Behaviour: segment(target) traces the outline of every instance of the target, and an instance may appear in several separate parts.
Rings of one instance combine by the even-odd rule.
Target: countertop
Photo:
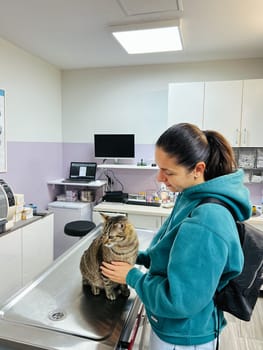
[[[49,215],[53,215],[54,214],[50,211],[47,211],[39,213],[39,215],[35,215],[31,218],[24,220],[20,220],[14,223],[14,226],[13,226],[8,230],[0,234],[0,237],[4,237],[3,236],[12,232],[16,230],[26,226],[43,218]]]
[[[159,207],[140,205],[134,205],[116,202],[102,202],[95,206],[93,210],[97,212],[107,212],[126,213],[131,214],[142,215],[157,216],[166,217],[171,213],[172,209],[173,208],[165,208],[161,206]],[[263,229],[263,214],[259,216],[251,216],[251,218],[247,220],[247,222],[253,224],[257,224],[257,227],[261,228],[260,226],[262,225],[262,231]]]
[[[133,214],[142,215],[159,216],[166,217],[171,213],[172,209],[173,208],[165,208],[161,206],[160,207],[141,205],[135,205],[116,202],[102,202],[95,206],[93,210],[98,212],[102,211],[107,212],[113,212]]]

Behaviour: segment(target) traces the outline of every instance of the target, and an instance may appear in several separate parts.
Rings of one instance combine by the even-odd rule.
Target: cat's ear
[[[104,220],[105,222],[109,217],[109,216],[101,212],[100,213],[100,214]]]

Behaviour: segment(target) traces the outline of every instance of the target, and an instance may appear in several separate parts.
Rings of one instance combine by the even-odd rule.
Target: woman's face
[[[169,157],[167,153],[162,150],[162,148],[156,147],[155,152],[155,159],[156,163],[159,167],[159,171],[157,176],[157,180],[164,183],[168,189],[172,192],[181,192],[185,189],[200,183],[204,182],[203,172],[198,170],[196,165],[194,170],[189,171],[185,166],[177,165],[174,158]]]

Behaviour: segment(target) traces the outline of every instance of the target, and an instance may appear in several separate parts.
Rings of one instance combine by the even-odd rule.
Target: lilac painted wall
[[[110,177],[114,176],[120,181],[123,186],[123,192],[136,193],[142,191],[155,190],[155,191],[159,189],[160,185],[156,180],[157,170],[153,168],[153,170],[134,170],[114,169],[114,171],[110,170],[104,171],[106,170],[99,169],[97,173],[97,178],[105,179],[105,171]],[[95,161],[99,164],[102,163],[102,159],[94,159],[94,151],[92,143],[64,143],[63,148],[63,177],[67,176],[69,169],[69,165],[71,160],[82,161]],[[154,161],[154,144],[137,144],[135,150],[136,158],[132,160],[123,160],[122,163],[137,163],[142,159],[148,163],[146,164],[152,164]],[[261,204],[263,195],[262,190],[262,184],[246,184],[251,194],[251,200],[253,204]],[[114,190],[118,190],[122,189],[120,184],[114,180],[115,183],[112,189]],[[110,163],[109,159],[106,163]]]
[[[67,177],[69,173],[69,168],[71,160],[72,161],[93,161],[93,148],[92,144],[88,143],[64,143],[63,146],[63,172],[62,177]]]
[[[0,178],[3,178],[12,188],[15,193],[24,193],[26,203],[35,203],[40,211],[47,208],[47,204],[54,199],[54,189],[47,185],[47,181],[65,177],[67,177],[69,169],[69,165],[72,160],[77,161],[97,161],[98,164],[102,163],[102,159],[94,159],[93,145],[90,143],[71,143],[33,142],[8,142],[7,147],[7,173],[1,173]],[[104,174],[108,174],[115,181],[112,190],[122,190],[120,183],[123,185],[123,191],[130,193],[137,193],[141,191],[155,191],[159,189],[159,184],[156,180],[157,170],[153,168],[149,170],[134,170],[120,169],[108,170],[98,169],[97,178],[106,179]],[[136,145],[136,158],[131,162],[135,163],[139,162],[141,158],[150,165],[154,160],[154,145],[142,145]],[[262,196],[261,184],[252,184],[247,186],[250,191],[253,204],[260,204]]]
[[[35,203],[40,211],[47,208],[47,203],[53,200],[52,193],[48,188],[47,181],[62,177],[63,161],[63,148],[61,143],[43,142],[8,142],[7,147],[7,173],[1,173],[0,177],[4,179],[11,187],[15,193],[20,193],[24,194],[26,203]]]
[[[131,193],[136,192],[154,189],[155,190],[160,189],[156,179],[157,170],[153,168],[153,170],[134,170],[114,169],[114,173],[110,169],[105,172],[110,176],[115,176],[117,179],[112,190],[120,190],[121,186],[117,180],[118,180],[122,183],[124,187],[123,191]],[[99,164],[102,164],[102,159],[95,159],[93,145],[92,143],[63,143],[63,177],[68,176],[70,161],[95,161]],[[123,163],[137,163],[142,159],[148,164],[152,164],[154,161],[154,145],[140,144],[136,145],[135,152],[136,158],[132,160],[119,160]],[[105,179],[105,174],[102,169],[98,169],[96,178]],[[107,163],[112,162],[109,159]]]
[[[68,177],[69,165],[72,160],[77,161],[97,161],[99,165],[103,160],[94,159],[93,143],[71,143],[33,142],[8,142],[7,147],[7,173],[1,173],[0,178],[3,178],[11,187],[15,193],[22,193],[25,197],[25,203],[35,203],[40,211],[47,208],[47,204],[54,199],[54,189],[47,185],[47,181],[65,177]],[[132,171],[115,169],[113,174],[109,169],[108,174],[117,178],[113,189],[118,191],[121,187],[117,180],[123,184],[125,192],[135,192],[159,188],[155,180],[156,174],[156,170],[136,170]],[[153,162],[154,145],[136,145],[136,154],[139,162],[141,158],[148,162]],[[104,171],[99,169],[97,173],[98,178],[105,179]],[[137,159],[132,161],[136,163]]]

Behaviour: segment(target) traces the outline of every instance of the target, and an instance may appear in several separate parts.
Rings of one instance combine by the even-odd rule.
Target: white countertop
[[[116,202],[102,202],[95,206],[93,210],[98,212],[102,211],[109,212],[116,212],[132,214],[143,215],[161,216],[166,217],[171,213],[172,209],[173,208],[163,208],[161,205],[160,207],[141,205],[134,205]]]
[[[146,165],[128,164],[98,164],[97,168],[112,169],[126,169],[143,170],[158,170],[159,168],[155,165]]]
[[[172,209],[173,208],[165,208],[161,206],[159,207],[140,205],[134,205],[116,202],[102,202],[95,206],[93,210],[98,212],[102,211],[109,212],[116,212],[132,214],[143,215],[161,216],[166,217],[171,213]],[[247,222],[252,223],[250,224],[256,223],[260,225],[262,224],[262,229],[263,227],[263,214],[259,216],[252,216]]]

